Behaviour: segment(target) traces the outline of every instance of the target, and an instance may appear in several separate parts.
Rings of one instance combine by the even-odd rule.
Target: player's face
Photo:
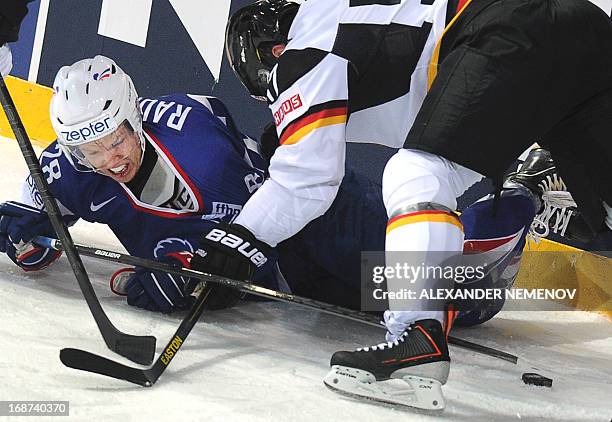
[[[114,180],[121,183],[126,183],[132,180],[136,174],[141,164],[142,150],[137,133],[133,131],[127,122],[123,122],[116,131],[104,137],[97,140],[80,146],[79,148],[81,153],[87,162],[99,173],[112,178]]]

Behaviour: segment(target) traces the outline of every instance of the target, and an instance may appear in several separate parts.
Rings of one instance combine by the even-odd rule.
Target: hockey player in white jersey
[[[270,177],[245,206],[234,224],[222,233],[210,233],[203,242],[221,244],[229,236],[245,238],[260,251],[294,234],[328,208],[344,175],[345,141],[378,143],[402,149],[387,163],[383,177],[383,195],[388,217],[386,251],[419,251],[429,267],[453,261],[463,248],[463,227],[455,212],[457,197],[484,176],[491,176],[500,190],[504,172],[517,156],[536,140],[550,149],[593,232],[601,230],[612,193],[604,171],[612,158],[608,136],[611,131],[612,81],[612,27],[609,2],[570,1],[430,0],[310,0],[299,6],[284,0],[261,0],[236,12],[228,23],[226,46],[232,68],[253,96],[269,101],[281,144],[271,160]],[[331,359],[332,370],[324,381],[331,388],[351,394],[428,409],[440,409],[445,406],[440,386],[447,381],[450,361],[446,339],[453,320],[453,311],[426,301],[408,310],[404,300],[390,300],[385,320],[388,329],[387,342],[353,352],[337,352]],[[508,207],[510,194],[525,180],[514,179],[498,196],[498,207]],[[390,393],[381,382],[393,378],[404,379],[409,388]],[[413,289],[425,288],[445,282],[424,277],[415,280]],[[540,209],[538,180],[532,180],[534,210]],[[235,248],[218,248],[228,258],[239,256]],[[402,289],[402,283],[389,283],[389,291]]]

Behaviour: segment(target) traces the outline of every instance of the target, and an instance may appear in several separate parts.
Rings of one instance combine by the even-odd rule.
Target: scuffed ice
[[[65,257],[45,272],[25,274],[2,255],[0,259],[0,392],[0,400],[70,400],[70,420],[157,420],[164,418],[199,421],[204,420],[304,421],[439,420],[440,415],[430,416],[407,410],[351,400],[331,393],[323,386],[322,379],[328,371],[329,358],[335,350],[380,342],[383,333],[377,329],[277,303],[250,303],[231,311],[204,314],[172,364],[155,386],[149,389],[63,367],[58,358],[61,347],[81,348],[132,365],[106,349],[81,295]],[[481,327],[454,332],[459,336],[518,354],[539,367],[542,373],[554,378],[553,389],[523,385],[520,374],[528,369],[458,349],[451,349],[453,364],[450,377],[444,389],[448,405],[441,417],[455,421],[559,420],[564,421],[609,421],[612,417],[612,324],[601,317],[587,313],[559,312],[504,313]],[[123,331],[135,334],[152,334],[158,338],[158,353],[179,325],[181,315],[158,315],[132,308],[109,291],[108,278],[117,267],[104,262],[83,258],[104,308],[113,322]],[[3,169],[1,201],[18,198],[20,182],[26,169],[15,142],[0,140]],[[79,223],[73,231],[76,242],[118,249],[116,239],[102,226]]]

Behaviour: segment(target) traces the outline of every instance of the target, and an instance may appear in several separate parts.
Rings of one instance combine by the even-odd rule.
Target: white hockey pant
[[[482,179],[482,175],[436,155],[416,150],[401,149],[387,162],[383,176],[383,199],[389,218],[386,237],[387,267],[407,264],[427,268],[447,265],[460,257],[463,249],[463,228],[457,216],[453,213],[457,205],[456,199],[472,185]],[[389,299],[389,310],[385,314],[385,321],[389,332],[387,336],[388,340],[393,340],[405,330],[406,326],[415,321],[428,318],[437,319],[444,325],[444,310],[427,300]],[[441,288],[452,288],[453,284],[452,280],[434,281],[425,274],[409,280],[400,277],[387,279],[388,288],[390,292],[408,289],[415,291],[418,297],[422,289]],[[388,254],[395,251],[412,251],[408,254]]]

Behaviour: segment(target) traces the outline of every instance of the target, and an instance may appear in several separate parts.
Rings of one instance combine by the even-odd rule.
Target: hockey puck
[[[548,387],[552,387],[553,380],[536,373],[522,373],[522,379],[525,384],[531,385]]]

